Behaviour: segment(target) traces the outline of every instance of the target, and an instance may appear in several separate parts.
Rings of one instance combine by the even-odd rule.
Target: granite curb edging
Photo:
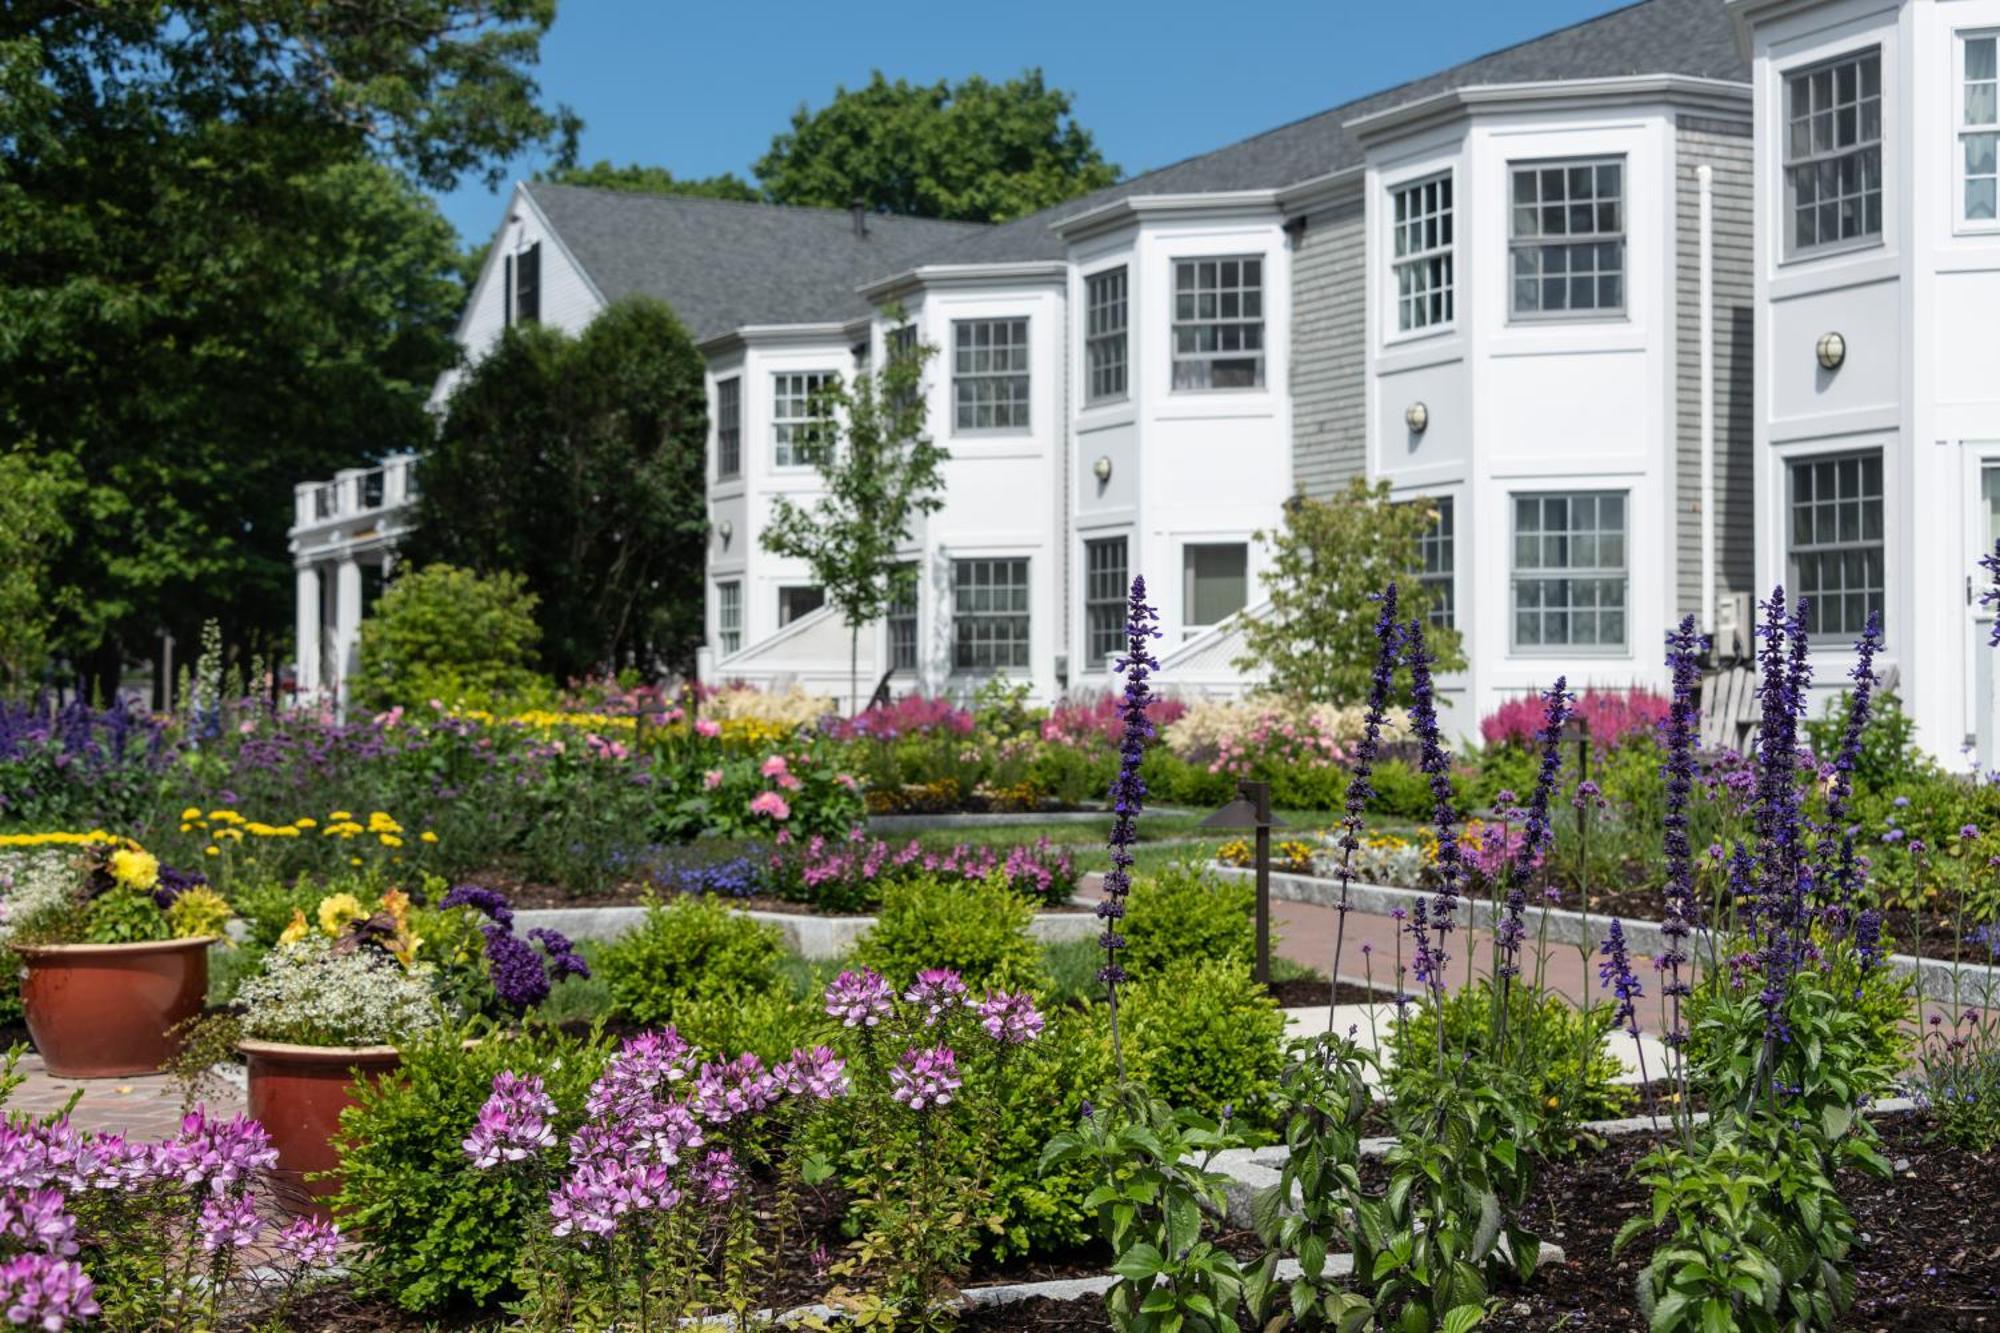
[[[1991,1009],[2000,998],[2000,967],[1955,963],[1949,960],[1895,953],[1888,956],[1889,965],[1906,974],[1921,977],[1921,999],[1943,1003],[1975,1003]],[[1532,905],[1524,913],[1525,931],[1531,938],[1539,935],[1546,921],[1548,941],[1575,947],[1587,944],[1594,950],[1613,917],[1603,913],[1586,914],[1568,909]],[[1273,898],[1331,909],[1339,907],[1340,889],[1338,880],[1273,871],[1270,877]],[[1357,882],[1349,886],[1349,908],[1379,917],[1412,908],[1419,899],[1429,899],[1429,891]],[[1665,950],[1664,936],[1659,922],[1620,918],[1628,945],[1634,953],[1657,955]],[[1461,899],[1458,921],[1473,928],[1491,930],[1498,913],[1494,904],[1484,899]],[[1254,879],[1253,869],[1211,863],[1210,869],[1227,879]]]

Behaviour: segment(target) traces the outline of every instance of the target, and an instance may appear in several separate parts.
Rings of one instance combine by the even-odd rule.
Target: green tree
[[[763,198],[756,188],[733,173],[701,178],[676,178],[668,168],[637,164],[616,165],[605,159],[588,165],[556,166],[538,173],[537,180],[554,184],[641,193],[693,197],[743,202],[758,202]]]
[[[483,706],[534,685],[538,679],[532,669],[540,631],[534,617],[536,599],[518,575],[502,573],[487,577],[448,565],[436,564],[405,572],[393,579],[360,629],[359,666],[353,689],[356,702],[369,709],[420,705],[431,699]]]
[[[1393,502],[1387,481],[1371,484],[1356,477],[1342,494],[1323,500],[1300,494],[1286,504],[1281,529],[1257,534],[1271,549],[1271,568],[1264,581],[1272,604],[1268,616],[1242,620],[1246,652],[1235,664],[1239,670],[1263,670],[1276,691],[1310,701],[1345,705],[1366,699],[1376,650],[1374,594],[1396,581],[1404,618],[1430,615],[1435,595],[1418,580],[1422,567],[1419,539],[1437,516],[1428,502]],[[1456,631],[1435,626],[1427,638],[1441,672],[1465,667]]]
[[[542,663],[557,678],[572,678],[600,668],[688,667],[700,638],[703,554],[707,533],[703,485],[707,425],[703,361],[686,331],[662,302],[636,296],[612,304],[577,337],[542,325],[516,325],[470,370],[452,397],[438,439],[419,462],[418,524],[405,547],[416,563],[446,562],[487,573],[518,572],[538,598]]]
[[[50,631],[58,608],[66,615],[76,611],[51,585],[54,552],[69,534],[62,510],[69,470],[67,459],[43,460],[23,450],[0,454],[0,694],[18,692],[32,685],[45,661]]]
[[[1046,87],[1038,69],[997,85],[975,75],[958,84],[913,85],[900,79],[892,84],[878,70],[862,89],[837,88],[831,103],[815,111],[801,106],[754,168],[770,201],[841,208],[858,199],[872,209],[895,214],[989,222],[1025,215],[1114,183],[1120,172],[1103,159],[1090,132],[1072,119],[1070,94]]]
[[[275,656],[291,626],[292,576],[286,544],[295,484],[427,438],[424,397],[454,353],[453,233],[417,187],[444,189],[468,173],[494,180],[519,150],[573,139],[574,119],[542,108],[531,70],[554,0],[409,0],[396,4],[299,5],[288,0],[22,0],[0,11],[0,444],[23,443],[42,458],[73,457],[82,482],[63,501],[69,536],[54,565],[71,606],[55,636],[83,683],[103,689],[165,629],[190,643],[204,619],[218,618],[237,653]]]
[[[841,383],[821,394],[817,409],[823,421],[810,452],[823,492],[808,508],[779,496],[759,540],[773,554],[803,560],[850,631],[850,710],[859,708],[858,639],[861,628],[881,620],[894,600],[912,591],[915,573],[903,551],[917,518],[941,508],[942,466],[948,455],[925,431],[926,407],[921,387],[924,365],[936,351],[904,335],[889,340],[906,346],[891,354],[880,372],[858,377],[851,390]]]

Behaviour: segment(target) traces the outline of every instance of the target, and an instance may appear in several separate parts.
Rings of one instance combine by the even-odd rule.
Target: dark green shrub
[[[1240,1127],[1252,1133],[1268,1131],[1275,1125],[1278,1080],[1283,1067],[1284,1015],[1242,963],[1213,960],[1187,960],[1137,982],[1120,992],[1120,1015],[1128,1067],[1152,1095],[1176,1107],[1215,1117],[1229,1105]]]
[[[1348,784],[1348,770],[1337,765],[1280,764],[1272,766],[1268,772],[1260,772],[1259,776],[1268,778],[1272,785],[1272,799],[1277,806],[1289,809],[1331,811],[1343,808]]]
[[[1895,692],[1876,694],[1854,769],[1853,780],[1858,792],[1894,794],[1937,773],[1937,767],[1914,742],[1915,721],[1904,711]],[[1811,748],[1819,757],[1830,758],[1838,752],[1852,700],[1851,692],[1845,691],[1827,703],[1822,718],[1802,723]]]
[[[781,938],[775,928],[732,913],[719,900],[684,896],[667,903],[651,903],[641,924],[603,949],[601,966],[615,1010],[642,1024],[674,1021],[677,1009],[688,1000],[745,997],[780,987]]]
[[[560,1107],[579,1108],[608,1048],[550,1033],[493,1033],[467,1047],[462,1030],[438,1029],[404,1048],[399,1073],[357,1090],[357,1104],[343,1114],[340,1138],[342,1189],[334,1202],[344,1226],[360,1248],[360,1279],[410,1311],[437,1311],[456,1306],[487,1305],[509,1293],[518,1249],[547,1201],[522,1174],[476,1170],[461,1146],[500,1071],[540,1076]],[[560,1138],[575,1129],[575,1117],[566,1115],[554,1127]]]
[[[771,1064],[789,1057],[795,1049],[816,1045],[825,1034],[829,1022],[822,1002],[798,997],[788,986],[776,989],[747,993],[688,996],[676,1000],[669,1019],[684,1038],[707,1052],[731,1056],[748,1051]]]
[[[872,968],[900,988],[908,985],[925,968],[948,968],[957,971],[975,996],[990,988],[1040,990],[1044,983],[1039,947],[1027,934],[1033,908],[1009,886],[1003,875],[981,881],[944,881],[925,876],[892,886],[885,893],[876,925],[863,937],[854,955],[858,965]]]
[[[1221,878],[1192,863],[1182,862],[1135,878],[1128,902],[1124,929],[1127,945],[1120,963],[1135,980],[1158,975],[1179,961],[1224,960],[1248,966],[1253,960],[1255,941],[1255,886],[1249,879]]]
[[[1206,764],[1194,764],[1175,756],[1163,746],[1156,745],[1149,748],[1143,759],[1141,773],[1146,782],[1149,802],[1166,805],[1180,805],[1202,808],[1223,805],[1235,796],[1235,778],[1229,774],[1210,771]]]
[[[1388,817],[1426,822],[1433,813],[1433,799],[1427,777],[1412,764],[1396,759],[1382,761],[1374,770],[1372,778],[1373,793],[1368,806],[1370,812]]]

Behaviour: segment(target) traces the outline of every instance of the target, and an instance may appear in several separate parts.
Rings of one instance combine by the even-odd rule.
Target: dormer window
[[[1392,190],[1393,274],[1396,286],[1397,330],[1403,334],[1451,324],[1454,318],[1453,184],[1450,172]]]
[[[1788,250],[1793,255],[1870,243],[1882,235],[1882,110],[1880,52],[1872,48],[1786,76],[1786,128],[1784,164],[1789,221],[1785,234]]]

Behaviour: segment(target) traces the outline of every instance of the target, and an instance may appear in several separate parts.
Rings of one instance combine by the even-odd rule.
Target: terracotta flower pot
[[[169,1031],[200,1014],[207,994],[207,951],[214,937],[202,937],[145,943],[14,946],[25,965],[21,988],[28,1031],[50,1074],[73,1079],[141,1075],[159,1071],[178,1052],[179,1042]]]
[[[339,1190],[339,1180],[309,1178],[337,1167],[339,1157],[333,1145],[341,1112],[354,1103],[350,1090],[357,1077],[373,1079],[396,1070],[401,1058],[394,1046],[320,1047],[243,1039],[237,1046],[248,1062],[248,1112],[265,1127],[279,1156],[273,1181],[277,1197],[290,1209],[326,1214],[329,1210],[323,1200]]]

